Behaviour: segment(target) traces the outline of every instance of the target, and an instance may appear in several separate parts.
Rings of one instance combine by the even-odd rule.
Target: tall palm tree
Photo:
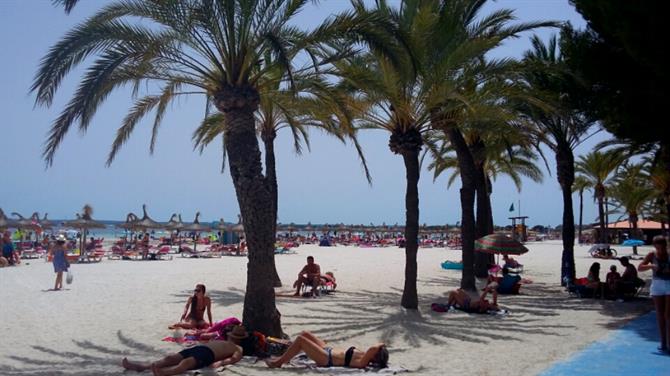
[[[607,235],[607,231],[605,227],[605,206],[604,204],[607,193],[606,187],[608,180],[622,163],[620,154],[611,152],[592,151],[585,155],[580,156],[575,165],[576,172],[581,176],[588,181],[590,187],[593,188],[594,196],[598,203],[599,220],[600,230],[600,243],[606,243]]]
[[[653,188],[649,183],[649,176],[644,173],[644,164],[625,164],[617,175],[613,186],[610,195],[613,199],[615,204],[615,210],[621,210],[625,212],[632,227],[632,232],[633,236],[638,236],[638,218],[643,214],[643,210],[648,203],[653,199],[655,193]],[[633,247],[633,253],[637,255],[637,247]]]
[[[362,56],[350,59],[346,62],[335,63],[335,67],[342,78],[341,88],[352,93],[353,104],[359,111],[359,128],[383,130],[389,133],[389,148],[392,153],[399,155],[403,158],[406,175],[405,207],[406,211],[405,232],[405,279],[401,303],[404,308],[418,309],[417,280],[417,260],[419,220],[419,204],[418,183],[420,174],[419,155],[424,143],[423,135],[428,128],[427,116],[419,96],[417,76],[407,67],[411,64],[396,65],[383,56],[372,51]],[[359,8],[358,12],[368,12],[364,8]]]
[[[567,72],[562,56],[558,52],[557,37],[552,37],[546,45],[539,37],[535,36],[531,38],[532,48],[524,54],[523,62],[526,67],[521,76],[529,91],[542,99],[542,104],[523,102],[519,106],[525,118],[536,126],[535,132],[538,144],[543,143],[555,154],[557,179],[562,191],[563,201],[562,235],[563,245],[561,268],[561,284],[575,278],[574,247],[575,230],[572,197],[572,188],[575,178],[574,149],[586,139],[593,122],[577,111],[572,110],[569,102],[578,85],[577,79]]]
[[[551,22],[537,22],[514,24],[514,12],[506,8],[487,15],[480,15],[481,8],[487,2],[482,0],[462,0],[458,1],[431,1],[422,7],[433,9],[433,16],[422,20],[424,28],[415,38],[423,42],[421,51],[415,55],[417,60],[422,61],[420,68],[421,81],[427,98],[426,103],[432,127],[442,132],[453,146],[458,160],[462,186],[460,191],[463,252],[464,265],[461,288],[475,290],[474,255],[474,243],[476,231],[474,207],[478,181],[478,171],[476,161],[468,145],[463,132],[490,117],[505,117],[505,106],[500,105],[509,91],[515,87],[507,80],[513,73],[517,64],[507,59],[485,61],[484,56],[507,39],[517,37],[521,32],[545,26],[556,26]]]
[[[81,132],[86,131],[96,111],[112,91],[127,84],[133,88],[133,96],[138,95],[143,87],[160,87],[159,93],[145,95],[136,100],[119,129],[108,159],[111,163],[119,149],[142,118],[155,109],[151,146],[153,151],[157,132],[169,103],[186,95],[200,95],[211,99],[215,108],[223,114],[225,125],[225,146],[231,174],[247,235],[249,258],[243,320],[248,327],[271,335],[281,335],[280,315],[276,308],[272,285],[273,257],[273,240],[272,189],[262,171],[260,148],[256,137],[255,114],[261,100],[259,85],[266,72],[275,69],[281,72],[276,78],[290,85],[293,68],[289,53],[303,46],[311,55],[318,59],[318,50],[312,43],[333,35],[336,29],[345,34],[364,29],[367,20],[355,19],[350,13],[332,18],[309,35],[288,24],[308,0],[209,0],[175,1],[126,0],[111,3],[69,32],[53,46],[41,62],[32,89],[36,93],[38,105],[50,106],[63,78],[90,57],[94,57],[73,96],[54,123],[48,136],[44,156],[48,165],[53,163],[55,152],[72,125],[77,123]],[[265,56],[272,56],[272,65],[257,69]],[[77,1],[59,0],[68,8]]]
[[[466,140],[474,157],[478,172],[476,194],[476,236],[481,237],[494,232],[491,198],[493,189],[492,182],[496,180],[499,175],[506,175],[511,179],[520,192],[522,186],[522,177],[526,177],[536,182],[542,182],[543,174],[536,164],[538,157],[533,151],[523,140],[523,136],[516,132],[509,132],[502,138],[501,133],[489,132],[496,128],[490,128],[483,138],[478,132],[469,132],[466,136]],[[428,168],[434,170],[434,179],[447,170],[452,170],[448,180],[448,187],[450,187],[460,175],[459,162],[450,143],[443,143],[438,155],[434,156],[434,161],[429,164]],[[475,256],[475,276],[480,277],[485,277],[491,261],[486,254],[480,253]]]
[[[579,196],[579,214],[578,237],[578,243],[581,244],[582,242],[583,217],[583,194],[585,190],[589,189],[592,185],[588,179],[581,175],[577,175],[574,181],[573,192],[578,192]]]

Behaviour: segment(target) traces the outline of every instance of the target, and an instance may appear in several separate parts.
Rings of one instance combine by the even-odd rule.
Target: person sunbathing
[[[320,270],[320,266],[314,262],[314,256],[307,256],[307,263],[301,270],[298,275],[298,279],[294,282],[293,287],[296,288],[295,296],[299,296],[303,284],[310,285],[312,286],[312,295],[317,294],[318,287],[320,283],[320,279],[321,275]]]
[[[236,363],[242,358],[243,352],[240,342],[249,336],[246,330],[243,326],[236,326],[228,335],[228,340],[224,341],[214,340],[207,343],[188,348],[177,353],[171,354],[155,362],[133,362],[124,357],[121,364],[125,369],[140,372],[150,369],[155,376],[163,376],[178,375],[190,370],[194,370],[206,367],[216,368]]]
[[[206,287],[202,284],[198,284],[195,288],[193,296],[189,297],[182,315],[179,322],[169,326],[169,329],[175,329],[179,328],[188,329],[203,329],[212,325],[211,303],[211,299],[205,295]],[[204,320],[204,314],[206,310],[207,312],[209,324]]]
[[[320,276],[322,285],[323,284],[332,283],[333,289],[334,290],[335,290],[337,286],[336,279],[333,272],[329,271],[324,274],[325,275]]]
[[[380,368],[386,368],[388,365],[388,351],[383,343],[379,343],[369,348],[365,351],[359,350],[352,346],[347,349],[339,349],[328,346],[324,340],[320,339],[310,332],[304,331],[293,341],[284,354],[279,357],[272,357],[266,360],[266,364],[271,368],[278,368],[287,363],[295,356],[301,352],[303,352],[320,367],[340,367],[364,369],[369,366]]]
[[[483,289],[483,293],[477,298],[472,298],[470,294],[461,288],[449,292],[447,306],[456,308],[468,313],[486,313],[490,311],[498,311],[500,310],[497,304],[497,297],[498,293],[497,290],[498,284],[495,281]],[[488,293],[492,294],[493,301],[489,302],[486,298]]]

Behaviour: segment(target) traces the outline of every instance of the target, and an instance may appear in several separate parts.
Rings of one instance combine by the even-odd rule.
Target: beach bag
[[[73,280],[73,275],[71,271],[69,270],[68,270],[66,278],[66,282],[67,284],[71,284]]]

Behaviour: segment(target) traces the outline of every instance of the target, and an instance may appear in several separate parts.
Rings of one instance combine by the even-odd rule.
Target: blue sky
[[[49,1],[27,0],[5,0],[0,3],[0,43],[3,47],[3,57],[0,61],[0,105],[2,110],[0,159],[3,178],[0,187],[0,207],[7,213],[14,211],[27,215],[34,211],[49,212],[50,218],[70,218],[87,202],[95,208],[94,217],[101,219],[122,219],[130,211],[138,212],[145,202],[153,219],[167,220],[172,212],[182,213],[184,220],[191,220],[197,210],[203,220],[235,220],[239,211],[229,173],[220,174],[221,144],[214,144],[201,155],[192,149],[191,133],[203,117],[205,104],[198,98],[184,100],[169,110],[159,135],[155,155],[149,155],[150,118],[140,124],[111,167],[105,168],[105,160],[117,128],[131,103],[128,92],[122,91],[112,94],[96,115],[86,135],[74,130],[69,133],[56,155],[53,167],[46,169],[41,154],[49,126],[69,98],[80,77],[81,68],[68,77],[51,108],[34,108],[34,97],[28,91],[40,59],[54,43],[70,29],[98,9],[103,1],[85,0],[68,16]],[[354,149],[314,130],[311,134],[311,151],[298,156],[293,152],[290,135],[280,132],[276,146],[279,187],[279,221],[302,223],[402,223],[404,219],[404,169],[402,159],[388,151],[388,134],[378,131],[369,131],[359,136],[374,180],[371,187],[366,181]],[[545,180],[541,185],[526,180],[520,194],[509,180],[502,177],[494,183],[493,210],[496,224],[507,224],[508,206],[521,200],[522,214],[530,216],[530,224],[556,225],[561,222],[562,202],[554,171],[553,155],[548,154],[552,175],[545,174]],[[459,182],[447,190],[446,176],[433,181],[431,173],[423,170],[420,182],[421,223],[435,224],[454,223],[460,220]],[[569,21],[579,28],[585,23],[566,0],[508,0],[488,3],[483,13],[500,8],[513,8],[520,21],[547,20]],[[305,10],[294,22],[305,28],[312,27],[331,14],[347,8],[348,0],[327,0]],[[518,57],[530,46],[527,35],[498,48],[494,55]],[[590,195],[585,201],[585,222],[597,217]],[[581,146],[576,153],[584,153],[607,135],[599,134]],[[544,29],[536,32],[545,39],[555,31]]]

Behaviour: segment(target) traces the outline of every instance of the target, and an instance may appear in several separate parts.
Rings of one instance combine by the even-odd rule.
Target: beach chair
[[[153,257],[158,260],[172,260],[173,256],[170,254],[171,248],[171,247],[167,245],[162,245],[158,250],[158,251],[153,254]]]

